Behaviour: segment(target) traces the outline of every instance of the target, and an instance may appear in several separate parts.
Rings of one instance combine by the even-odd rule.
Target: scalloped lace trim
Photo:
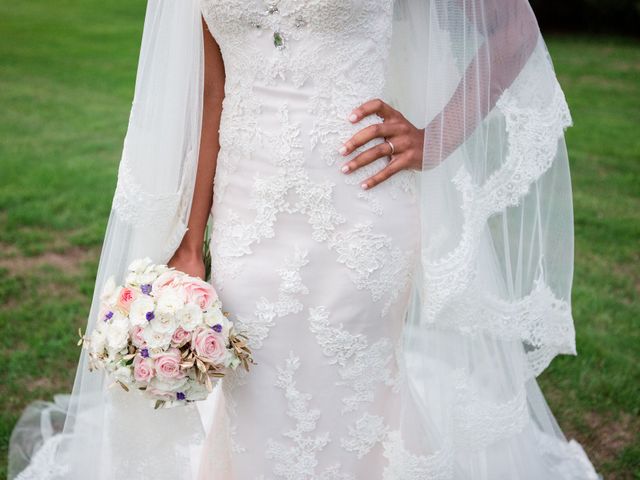
[[[62,479],[68,472],[68,466],[57,463],[56,454],[60,443],[67,437],[63,434],[59,433],[48,438],[37,451],[30,461],[29,466],[20,473],[14,480],[53,480],[57,478]]]

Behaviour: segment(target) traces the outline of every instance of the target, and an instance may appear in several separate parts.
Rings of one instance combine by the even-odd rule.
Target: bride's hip
[[[227,148],[223,146],[219,152],[214,184],[214,207],[227,207],[236,209],[269,207],[310,210],[322,207],[328,212],[334,210],[361,214],[368,212],[382,218],[388,214],[417,218],[417,178],[415,170],[404,170],[398,172],[385,181],[369,190],[361,189],[362,182],[385,167],[388,162],[386,158],[381,158],[350,173],[346,174],[341,171],[341,164],[328,157],[322,148],[311,149],[303,148],[296,152],[284,144],[272,144],[261,149]]]

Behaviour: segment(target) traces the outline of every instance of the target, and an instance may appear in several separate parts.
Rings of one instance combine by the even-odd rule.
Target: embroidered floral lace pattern
[[[404,252],[393,244],[393,239],[387,236],[373,232],[371,223],[358,223],[351,230],[338,232],[330,238],[329,247],[338,252],[338,261],[350,269],[352,278],[357,288],[369,290],[374,301],[380,300],[387,293],[388,299],[381,309],[381,316],[385,316],[390,306],[397,298],[398,292],[403,291],[411,279],[411,262],[414,258],[411,252]]]
[[[330,362],[338,364],[340,379],[335,385],[343,385],[351,389],[352,393],[343,398],[343,412],[351,412],[357,410],[364,403],[371,402],[374,398],[374,390],[379,383],[391,386],[397,385],[397,380],[392,370],[394,357],[394,351],[390,339],[384,337],[369,345],[368,340],[362,335],[351,335],[340,326],[328,326],[328,312],[323,307],[310,309],[310,318],[311,330],[316,336],[325,354],[331,357]]]
[[[58,434],[46,439],[36,453],[31,459],[28,469],[22,472],[16,478],[16,480],[42,480],[43,478],[60,479],[64,478],[64,474],[68,474],[68,469],[65,465],[60,465],[55,462],[55,453],[59,446],[65,439],[64,434]]]
[[[293,256],[285,261],[285,265],[277,270],[280,277],[279,296],[274,302],[270,301],[264,297],[260,298],[256,304],[254,316],[250,318],[238,318],[237,327],[238,331],[247,335],[249,346],[253,349],[260,349],[270,330],[274,325],[274,320],[285,315],[298,312],[303,309],[303,304],[294,295],[308,293],[307,287],[301,283],[300,269],[308,263],[305,251],[295,247]]]
[[[274,325],[275,319],[302,310],[303,305],[294,295],[308,293],[308,288],[301,283],[300,269],[308,263],[307,254],[303,249],[295,248],[292,257],[285,259],[284,265],[277,270],[280,277],[280,282],[278,290],[278,297],[274,302],[262,296],[256,303],[252,317],[239,317],[235,322],[235,326],[238,332],[247,335],[248,343],[253,352],[261,348],[271,329]],[[237,415],[233,391],[247,381],[247,372],[241,369],[236,369],[224,378],[222,385],[226,400],[230,434],[233,444],[233,451],[237,453],[245,451],[245,447],[237,440],[236,432],[237,428],[235,422]]]
[[[315,456],[316,452],[326,446],[330,439],[329,433],[325,432],[316,436],[312,436],[318,419],[321,414],[320,410],[310,408],[309,403],[312,398],[311,394],[300,392],[295,385],[294,374],[299,367],[300,359],[291,351],[284,367],[278,369],[277,386],[283,389],[287,402],[287,414],[296,422],[294,429],[283,432],[283,436],[290,438],[294,446],[288,447],[275,440],[270,440],[267,446],[267,457],[275,459],[274,472],[276,476],[292,480],[312,479],[318,462]]]
[[[247,125],[247,116],[259,113],[260,103],[254,89],[254,85],[274,86],[286,82],[297,88],[310,87],[307,110],[314,120],[308,133],[311,148],[317,151],[328,165],[332,165],[342,157],[336,152],[340,142],[367,125],[382,121],[378,116],[368,117],[355,126],[345,120],[350,111],[365,100],[380,96],[384,86],[384,70],[391,25],[390,16],[393,1],[388,0],[339,2],[334,1],[278,2],[277,12],[265,14],[269,9],[269,2],[247,2],[211,0],[202,0],[203,13],[213,25],[212,30],[218,40],[224,57],[234,59],[226,64],[226,92],[224,122],[230,124],[230,131],[238,130],[247,134],[230,137],[231,142],[220,147],[234,150],[256,144],[262,132],[257,125]],[[410,192],[414,190],[415,172],[404,171],[393,176],[381,190]],[[288,40],[284,49],[265,55],[265,48],[271,48],[271,36],[259,36],[265,31],[278,31]],[[353,175],[346,176],[344,181],[354,185],[386,163],[380,159]],[[353,189],[356,196],[376,201],[372,193]],[[246,48],[247,42],[261,42],[255,50]],[[238,152],[238,159],[249,152]],[[372,71],[371,65],[381,69],[377,72]],[[221,177],[227,177],[227,166]],[[371,36],[363,38],[369,31]],[[314,41],[304,41],[312,37]]]
[[[595,473],[593,467],[581,445],[574,440],[567,442],[563,442],[537,431],[536,438],[540,449],[548,459],[550,464],[554,465],[554,473],[557,473],[560,478],[571,480],[602,480],[602,478]]]
[[[453,180],[461,196],[460,212],[464,219],[457,245],[446,254],[437,256],[428,251],[423,261],[425,299],[423,310],[426,320],[467,333],[473,333],[482,330],[505,339],[519,338],[530,346],[531,372],[535,374],[545,368],[550,360],[558,353],[572,353],[574,349],[574,333],[569,305],[566,299],[557,298],[545,280],[542,268],[538,273],[538,278],[529,293],[512,299],[500,299],[487,292],[477,278],[479,266],[477,260],[478,249],[489,222],[495,215],[501,215],[511,207],[517,207],[530,192],[531,186],[549,171],[558,150],[558,141],[572,121],[563,92],[556,81],[545,95],[522,95],[515,92],[536,92],[540,89],[530,87],[549,66],[540,54],[531,59],[521,74],[499,99],[493,115],[504,120],[508,137],[505,161],[480,184],[475,183],[468,169],[462,164]],[[443,238],[448,232],[442,231]]]
[[[509,145],[509,155],[505,163],[485,181],[484,185],[474,185],[468,172],[465,167],[461,167],[454,180],[463,197],[462,211],[465,217],[464,229],[460,243],[451,253],[436,261],[430,261],[427,268],[426,287],[431,294],[430,300],[425,306],[425,313],[429,319],[433,319],[444,307],[451,298],[465,289],[474,277],[474,266],[475,248],[479,244],[478,239],[489,217],[509,206],[516,205],[529,190],[529,186],[549,168],[556,154],[558,138],[570,123],[569,113],[562,91],[558,85],[551,103],[538,108],[522,107],[513,103],[507,90],[498,101],[497,108],[504,112],[510,138],[514,139]]]
[[[221,248],[212,251],[218,264],[219,285],[223,286],[225,275],[237,275],[242,263],[228,261],[250,253],[252,244],[274,236],[274,226],[279,215],[283,213],[300,213],[308,217],[308,221],[313,229],[313,238],[318,241],[324,241],[336,225],[345,222],[344,217],[336,211],[332,198],[333,183],[326,181],[313,183],[304,167],[304,153],[299,139],[300,129],[289,121],[286,105],[279,108],[279,117],[283,132],[265,140],[272,145],[278,145],[275,163],[277,167],[276,174],[266,179],[258,175],[253,178],[254,194],[250,205],[255,211],[255,217],[251,223],[242,223],[232,211],[227,218],[216,221],[211,235],[221,237],[224,241],[220,242]],[[291,192],[298,198],[293,203],[289,199]],[[270,137],[265,132],[263,137]]]
[[[356,453],[357,457],[361,458],[368,453],[375,444],[383,441],[387,433],[388,427],[384,422],[382,417],[370,414],[366,412],[353,424],[348,426],[348,437],[341,438],[341,445],[347,451]]]
[[[376,387],[381,384],[391,388],[394,393],[398,391],[402,377],[401,369],[396,360],[396,370],[392,372],[392,363],[401,353],[398,346],[394,357],[389,339],[383,338],[369,347],[367,337],[361,334],[353,335],[346,331],[342,325],[329,325],[329,312],[323,307],[309,308],[310,329],[315,335],[330,363],[338,366],[341,380],[335,382],[335,386],[343,386],[352,392],[343,397],[342,414],[354,413],[373,401]],[[347,424],[348,434],[340,439],[341,446],[347,451],[355,453],[359,459],[367,454],[375,444],[383,441],[389,428],[382,416],[365,412],[354,421]]]
[[[484,449],[500,439],[515,437],[530,421],[526,395],[524,387],[503,401],[484,399],[479,391],[470,384],[467,373],[460,371],[455,373],[456,397],[453,415],[455,422],[457,446],[462,447],[468,451],[475,451]]]
[[[478,293],[475,288],[469,288],[464,298],[447,307],[444,314],[455,321],[450,322],[448,326],[458,328],[462,333],[473,334],[482,331],[499,332],[501,338],[512,340],[522,340],[527,346],[530,374],[535,376],[545,369],[557,352],[575,353],[575,346],[573,340],[575,332],[569,305],[566,301],[558,299],[547,285],[542,281],[537,281],[531,293],[514,302],[508,302],[499,298]]]
[[[424,480],[422,479],[445,480],[451,478],[453,474],[451,454],[451,449],[444,449],[440,452],[428,457],[415,455],[406,449],[400,433],[397,431],[390,432],[384,444],[384,454],[389,462],[383,473],[383,480]]]

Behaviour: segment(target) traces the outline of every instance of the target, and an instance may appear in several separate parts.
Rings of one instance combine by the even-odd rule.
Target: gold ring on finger
[[[395,148],[392,142],[386,139],[385,138],[385,142],[388,143],[391,149],[389,155],[390,156],[394,155],[395,151]]]

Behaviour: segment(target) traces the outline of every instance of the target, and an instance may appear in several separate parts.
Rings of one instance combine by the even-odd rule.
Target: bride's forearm
[[[224,67],[219,48],[208,29],[206,24],[203,20],[204,75],[202,125],[198,163],[192,203],[188,224],[188,229],[177,251],[174,256],[201,256],[204,239],[204,235],[212,204],[213,196],[213,182],[216,169],[218,152],[220,147],[218,133],[224,95],[224,84],[225,78]]]
[[[510,86],[524,66],[532,53],[537,43],[539,33],[533,13],[528,7],[508,10],[501,0],[488,1],[486,16],[494,21],[483,26],[489,33],[487,44],[481,47],[475,57],[468,66],[456,90],[444,108],[426,127],[426,159],[436,164],[444,160],[462,144],[494,107],[502,92]],[[467,12],[470,23],[485,21],[484,15],[477,19],[471,12]]]

